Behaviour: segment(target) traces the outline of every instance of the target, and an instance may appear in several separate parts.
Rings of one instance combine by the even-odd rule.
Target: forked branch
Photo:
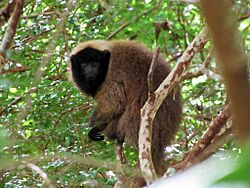
[[[155,174],[154,168],[152,168],[152,164],[150,160],[151,152],[151,142],[150,142],[152,134],[150,134],[150,130],[152,130],[152,123],[154,119],[155,115],[161,104],[166,97],[178,83],[181,78],[183,73],[191,62],[196,53],[203,49],[208,40],[207,33],[206,29],[204,28],[193,41],[186,50],[174,68],[163,82],[154,93],[152,93],[141,110],[141,119],[139,135],[139,157],[141,170],[145,180],[149,184],[153,182],[157,177]]]

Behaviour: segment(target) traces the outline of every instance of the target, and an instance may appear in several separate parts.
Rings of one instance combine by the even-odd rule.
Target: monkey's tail
[[[166,160],[165,162],[164,149],[166,147],[162,146],[158,146],[158,149],[157,147],[153,147],[152,150],[152,158],[154,166],[156,172],[159,177],[163,176],[167,170],[169,165],[167,162]]]

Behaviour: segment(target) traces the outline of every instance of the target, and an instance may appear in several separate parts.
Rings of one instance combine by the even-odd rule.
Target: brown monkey
[[[90,119],[89,123],[92,128],[88,135],[93,140],[104,140],[103,134],[110,139],[115,139],[122,144],[124,140],[131,144],[138,149],[138,142],[140,119],[140,110],[146,101],[148,89],[147,86],[147,76],[153,55],[151,51],[143,45],[133,41],[108,41],[99,40],[82,43],[73,49],[70,57],[72,78],[81,91],[93,97],[97,104],[95,111]],[[152,148],[152,156],[155,168],[158,175],[163,175],[166,169],[164,161],[164,147],[168,145],[178,129],[181,118],[182,110],[180,95],[178,90],[174,97],[172,92],[163,102],[157,113],[153,123]],[[155,90],[170,72],[170,68],[163,59],[159,57],[154,71],[153,86]]]

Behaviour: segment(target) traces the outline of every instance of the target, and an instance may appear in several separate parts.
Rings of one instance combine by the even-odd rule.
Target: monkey
[[[103,40],[94,40],[81,43],[74,48],[70,55],[70,68],[73,81],[80,91],[94,98],[96,102],[96,106],[92,115],[89,120],[89,126],[93,128],[88,132],[88,137],[93,140],[98,141],[103,140],[106,136],[108,139],[115,140],[120,144],[126,142],[138,149],[138,145],[140,121],[140,111],[147,99],[148,95],[147,77],[153,55],[153,52],[143,44],[136,41],[122,40],[107,41]],[[170,93],[164,100],[157,113],[153,122],[152,139],[152,157],[156,172],[161,177],[166,171],[167,166],[164,160],[164,148],[170,144],[180,125],[182,114],[182,104],[180,91],[177,88],[176,91]],[[156,90],[161,83],[172,70],[161,55],[157,61],[154,71],[153,82],[153,89]]]

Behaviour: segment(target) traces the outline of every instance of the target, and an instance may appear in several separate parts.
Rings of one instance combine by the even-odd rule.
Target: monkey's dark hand
[[[91,140],[97,141],[101,141],[104,140],[104,136],[101,129],[98,127],[94,127],[89,131],[88,136]]]

